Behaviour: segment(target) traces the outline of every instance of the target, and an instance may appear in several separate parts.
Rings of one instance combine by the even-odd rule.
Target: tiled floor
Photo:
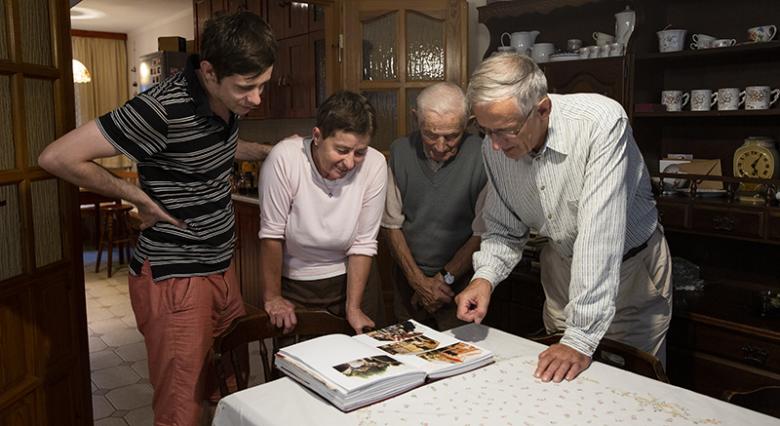
[[[153,424],[152,404],[152,388],[148,380],[147,355],[142,335],[137,331],[134,317],[130,304],[127,286],[127,270],[124,266],[114,272],[112,278],[107,278],[104,262],[99,273],[94,272],[94,252],[86,252],[84,258],[87,313],[92,384],[93,412],[96,426],[148,426]]]
[[[106,277],[105,261],[99,273],[94,273],[95,251],[87,251],[84,255],[86,296],[92,388],[94,426],[149,426],[153,424],[152,399],[152,388],[148,380],[149,375],[146,350],[142,335],[138,332],[128,293],[127,282],[127,266],[116,269],[111,279]],[[250,372],[260,372],[259,345],[250,345]],[[261,383],[253,374],[249,386]],[[209,424],[208,419],[204,419],[204,424]]]

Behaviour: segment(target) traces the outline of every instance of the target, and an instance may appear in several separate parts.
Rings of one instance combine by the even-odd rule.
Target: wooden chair
[[[326,311],[296,310],[297,324],[295,328],[291,333],[283,334],[281,329],[272,324],[266,312],[255,308],[249,308],[246,316],[236,319],[226,331],[216,339],[213,346],[214,360],[220,388],[220,392],[223,397],[231,393],[227,381],[228,363],[235,375],[237,390],[247,389],[250,373],[241,358],[241,350],[245,350],[246,344],[256,341],[260,342],[260,358],[264,378],[267,383],[272,377],[272,361],[267,351],[264,341],[270,338],[274,339],[273,350],[274,354],[278,349],[276,338],[294,336],[297,342],[301,336],[307,337],[338,333],[353,334],[353,329],[345,319],[334,315]]]
[[[740,392],[741,391],[726,391],[724,394],[724,399],[736,405],[746,408],[772,416],[780,418],[780,386],[765,386],[753,390]]]
[[[99,214],[103,217],[100,223],[99,239],[95,272],[99,272],[103,249],[107,248],[107,276],[110,278],[113,272],[113,250],[115,246],[119,248],[119,256],[120,264],[125,264],[125,254],[129,263],[130,257],[130,248],[133,232],[130,226],[129,217],[129,213],[133,207],[127,204],[113,204],[100,206]]]
[[[593,355],[594,360],[647,377],[661,381],[669,384],[669,380],[659,359],[648,353],[623,343],[606,338],[602,338],[599,345]],[[554,334],[531,338],[535,341],[548,345],[558,343],[564,334]]]

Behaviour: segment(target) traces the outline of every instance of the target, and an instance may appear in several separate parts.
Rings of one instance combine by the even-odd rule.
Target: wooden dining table
[[[542,344],[481,325],[469,324],[447,331],[462,341],[471,342],[494,352],[496,362],[483,368],[445,379],[432,382],[403,394],[366,407],[345,413],[305,387],[286,377],[232,394],[222,399],[217,407],[212,426],[295,425],[464,425],[468,424],[499,425],[662,425],[780,425],[780,419],[775,418],[688,390],[642,376],[601,363],[595,362],[576,379],[559,383],[544,382],[532,376],[540,353],[547,347]]]

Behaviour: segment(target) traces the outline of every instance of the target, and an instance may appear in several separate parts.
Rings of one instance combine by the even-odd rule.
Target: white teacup
[[[747,30],[749,39],[755,42],[764,42],[772,40],[775,36],[778,28],[774,25],[764,25],[762,26],[752,27]]]
[[[661,103],[666,106],[666,111],[681,111],[683,107],[687,104],[690,98],[690,95],[679,90],[665,90],[661,92]]]
[[[722,88],[718,90],[717,95],[718,110],[721,111],[738,110],[741,105],[745,103],[745,92],[741,91],[737,88]]]
[[[588,58],[598,58],[599,56],[600,51],[600,47],[598,46],[592,45],[587,47],[588,51]]]
[[[609,45],[610,50],[609,51],[609,56],[611,57],[615,57],[622,56],[624,53],[624,47],[622,43],[620,43],[616,42]]]
[[[695,50],[698,49],[706,49],[712,47],[712,42],[716,40],[716,37],[711,36],[704,34],[694,34],[692,37],[693,42],[690,44],[690,48]]]
[[[709,111],[713,105],[717,102],[718,96],[718,92],[714,93],[709,89],[697,89],[690,92],[691,96],[690,97],[691,111]]]
[[[582,47],[578,50],[577,54],[578,53],[580,59],[588,59],[589,57],[589,48],[587,47]]]
[[[567,40],[567,51],[570,52],[575,53],[579,51],[583,44],[581,39],[571,39]]]
[[[737,40],[733,39],[718,39],[713,41],[712,42],[711,47],[715,48],[726,47],[730,47],[735,45]]]
[[[610,56],[611,46],[612,43],[608,44],[607,44],[600,46],[598,46],[599,50],[598,57],[603,58],[608,57]]]
[[[685,37],[687,33],[687,30],[677,29],[660,30],[657,33],[659,40],[659,52],[669,52],[682,51],[684,48]]]
[[[594,32],[592,35],[593,39],[599,47],[600,46],[607,45],[615,42],[615,36],[601,32]]]
[[[769,107],[777,102],[780,95],[780,89],[772,89],[768,86],[750,86],[745,88],[745,110],[760,110],[769,109]]]
[[[549,61],[549,56],[555,52],[555,47],[553,43],[536,43],[531,50],[531,56],[534,61],[538,63],[544,63]]]

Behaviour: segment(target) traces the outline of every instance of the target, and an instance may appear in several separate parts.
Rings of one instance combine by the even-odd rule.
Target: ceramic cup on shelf
[[[692,37],[692,42],[689,47],[694,50],[707,49],[712,47],[712,43],[716,40],[716,37],[711,36],[704,34],[694,34]]]
[[[674,112],[681,111],[683,107],[687,104],[690,99],[690,95],[679,90],[665,90],[661,92],[661,103],[666,106],[666,111]]]
[[[718,95],[717,93],[713,93],[711,89],[698,89],[690,91],[690,97],[691,111],[710,111],[712,106],[714,106],[717,101]]]
[[[674,52],[683,50],[687,31],[683,29],[667,29],[656,32],[659,40],[659,52]]]
[[[587,47],[582,47],[578,50],[577,54],[578,53],[580,59],[588,59],[589,57],[589,48]]]
[[[567,42],[566,47],[567,45],[567,51],[571,53],[578,53],[583,44],[581,39],[568,39]]]
[[[764,25],[762,26],[752,27],[747,30],[749,40],[756,42],[764,42],[771,41],[775,36],[778,28],[774,25]]]
[[[611,45],[612,43],[608,44],[607,44],[600,46],[598,46],[599,50],[598,57],[602,58],[609,57],[610,55]]]
[[[718,39],[713,41],[711,45],[713,48],[730,47],[735,45],[737,40],[733,39]]]
[[[595,41],[598,46],[601,46],[613,43],[615,42],[615,36],[601,32],[594,32],[592,35],[593,40]]]
[[[741,105],[745,103],[745,92],[738,89],[740,88],[720,88],[717,93],[717,102],[719,111],[729,111],[738,110]]]
[[[533,60],[537,63],[544,63],[549,61],[549,57],[555,52],[555,47],[553,43],[535,43],[531,50],[531,56]]]
[[[599,56],[600,47],[598,46],[592,45],[587,47],[588,51],[588,58],[598,58]]]
[[[778,101],[778,97],[780,97],[780,89],[772,89],[768,86],[750,86],[745,88],[745,110],[763,110],[768,109]]]
[[[616,42],[609,45],[609,56],[612,57],[618,57],[623,55],[624,53],[624,46],[622,43]]]

